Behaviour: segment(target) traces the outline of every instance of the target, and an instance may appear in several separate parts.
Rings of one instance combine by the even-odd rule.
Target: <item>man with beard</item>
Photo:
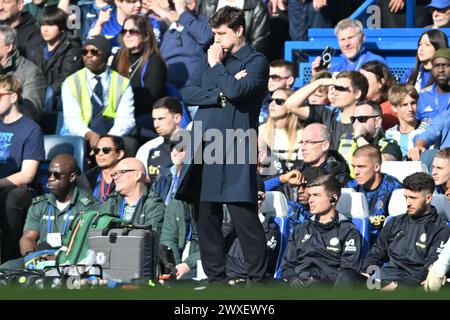
[[[449,109],[450,103],[450,48],[441,48],[435,52],[432,58],[432,64],[431,75],[435,81],[435,83],[421,91],[419,96],[417,112],[417,119],[425,122],[430,123],[433,118],[445,111]]]
[[[67,231],[71,221],[81,212],[89,210],[94,210],[98,209],[100,204],[97,199],[88,194],[84,191],[76,187],[77,171],[77,164],[74,158],[70,155],[66,154],[56,156],[51,162],[47,173],[49,194],[45,194],[34,198],[28,212],[23,234],[20,240],[20,250],[22,257],[34,251],[37,245],[45,242],[52,247],[57,248],[62,245],[62,240]],[[19,258],[8,262],[1,267],[7,269],[24,268],[24,258]]]
[[[431,176],[425,173],[414,173],[404,179],[405,196],[407,205],[407,214],[393,217],[381,231],[378,239],[363,262],[362,273],[366,272],[368,267],[374,265],[381,267],[380,273],[382,290],[395,290],[398,286],[407,285],[419,286],[426,278],[428,269],[433,262],[437,260],[439,254],[443,249],[450,233],[447,224],[438,214],[435,208],[431,205],[435,184]]]

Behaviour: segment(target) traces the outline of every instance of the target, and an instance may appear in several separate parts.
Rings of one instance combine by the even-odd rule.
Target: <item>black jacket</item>
[[[243,9],[245,14],[246,28],[246,41],[250,43],[252,47],[262,53],[266,53],[268,45],[270,33],[270,27],[269,23],[270,17],[265,3],[261,0],[244,0],[244,5]],[[216,9],[218,5],[219,0],[203,0],[200,5],[200,15],[205,16],[209,19],[216,13]]]
[[[311,277],[318,281],[333,282],[336,280],[339,270],[344,268],[359,271],[362,260],[362,239],[360,233],[350,221],[341,214],[337,214],[333,220],[326,224],[322,224],[315,220],[315,216],[303,224],[296,226],[288,244],[283,260],[281,278],[289,282],[296,278],[306,280]]]
[[[97,166],[89,170],[82,175],[78,176],[76,183],[77,183],[77,187],[87,192],[95,197],[103,203],[104,199],[100,199],[101,197],[93,193],[95,189],[97,184],[97,180],[99,179],[99,174],[101,173],[101,169]],[[109,194],[112,194],[115,190],[115,182],[113,178],[110,188],[108,190],[109,192],[105,195],[105,199]]]
[[[17,42],[19,51],[22,56],[29,59],[31,54],[31,50],[40,46],[43,42],[39,28],[36,24],[36,20],[30,13],[25,11],[21,13],[21,21],[15,29],[17,33]]]
[[[30,57],[29,59],[39,67],[43,72],[47,82],[47,87],[51,86],[56,94],[59,95],[61,91],[61,84],[68,76],[77,71],[83,67],[83,62],[81,58],[81,48],[82,50],[80,39],[72,37],[65,32],[61,37],[60,42],[54,50],[54,52],[47,63],[45,59],[45,43],[43,43],[39,46],[31,50]]]
[[[381,271],[381,279],[384,283],[393,281],[411,284],[420,284],[426,277],[429,266],[437,259],[444,246],[448,239],[450,233],[447,224],[437,213],[436,209],[432,207],[431,211],[427,214],[417,218],[413,218],[406,214],[392,218],[387,225],[383,227],[376,242],[363,262],[362,272],[366,272],[369,265],[376,265],[380,267],[387,262]]]
[[[351,179],[350,175],[350,171],[346,161],[337,151],[333,150],[329,150],[328,156],[324,163],[323,163],[318,167],[312,167],[308,164],[306,164],[303,160],[299,160],[293,165],[293,169],[297,169],[303,173],[306,169],[310,170],[315,171],[315,174],[323,173],[326,174],[330,174],[336,177],[340,183],[342,187]]]

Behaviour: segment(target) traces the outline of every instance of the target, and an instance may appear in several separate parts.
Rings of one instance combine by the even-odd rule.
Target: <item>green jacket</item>
[[[133,217],[127,220],[133,224],[146,225],[151,225],[152,229],[160,233],[164,217],[164,212],[165,208],[163,200],[155,192],[151,191],[145,186],[142,197],[135,209]],[[102,205],[100,209],[101,212],[107,212],[116,215],[120,217],[125,199],[117,191],[108,196],[106,200]],[[135,216],[137,212],[138,216]]]
[[[100,202],[89,194],[82,190],[75,187],[73,195],[69,205],[64,210],[60,211],[56,205],[56,197],[52,194],[46,194],[34,198],[31,206],[28,211],[24,231],[34,231],[39,232],[39,238],[38,242],[42,242],[47,240],[47,234],[49,230],[53,233],[58,232],[64,234],[66,225],[66,230],[76,215],[83,211],[96,210],[100,207]],[[50,218],[50,226],[48,225],[49,213],[51,213]],[[67,223],[65,221],[69,219]]]
[[[167,246],[173,250],[176,262],[176,264],[183,262],[187,263],[191,270],[197,267],[197,260],[200,260],[200,251],[198,243],[198,239],[196,235],[192,237],[190,246],[189,255],[185,261],[181,261],[183,251],[187,243],[187,238],[188,226],[186,225],[185,214],[186,210],[190,210],[191,215],[193,210],[191,206],[184,202],[176,199],[172,199],[167,207],[164,218],[164,222],[162,228],[160,243]]]

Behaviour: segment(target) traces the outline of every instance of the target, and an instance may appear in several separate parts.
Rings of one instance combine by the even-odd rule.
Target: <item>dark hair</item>
[[[353,157],[359,157],[363,156],[376,160],[376,162],[381,164],[382,162],[382,156],[381,152],[376,146],[369,144],[367,144],[356,149],[353,154]]]
[[[410,175],[406,177],[403,181],[404,189],[406,189],[415,192],[424,192],[424,190],[427,194],[431,194],[434,192],[435,188],[435,183],[432,177],[426,173],[422,172],[417,172],[415,173]]]
[[[374,101],[368,100],[361,100],[363,101],[359,101],[356,105],[357,106],[365,105],[369,105],[374,112],[380,116],[384,115],[383,114],[382,109],[379,103]]]
[[[306,185],[309,187],[312,187],[323,186],[325,190],[329,195],[334,194],[336,194],[338,198],[340,197],[341,193],[341,185],[335,176],[328,174],[320,174]]]
[[[279,60],[274,60],[270,63],[270,67],[282,67],[286,68],[288,72],[291,76],[295,77],[295,68],[293,64],[289,61],[281,59],[277,59]]]
[[[372,73],[376,76],[378,82],[381,83],[381,79],[384,79],[385,82],[382,85],[380,89],[381,94],[380,101],[376,101],[381,103],[388,100],[388,89],[396,83],[396,79],[392,74],[389,68],[383,63],[379,61],[371,61],[362,65],[361,68],[366,71]]]
[[[419,38],[417,48],[421,40],[424,35],[427,35],[432,45],[436,51],[441,48],[448,48],[448,39],[446,34],[440,30],[436,29],[431,29],[423,32]],[[408,77],[407,83],[414,86],[417,80],[418,75],[420,67],[422,63],[419,61],[418,54],[416,54],[416,63],[409,78]],[[431,85],[434,81],[431,76],[430,79],[426,85],[427,86]]]
[[[357,71],[344,71],[339,73],[336,77],[337,79],[342,78],[346,78],[350,80],[352,88],[355,91],[359,90],[361,93],[361,95],[358,101],[361,101],[365,99],[368,91],[368,87],[369,87],[368,81],[364,75]]]
[[[68,16],[66,12],[59,8],[58,7],[50,6],[51,7],[46,7],[43,11],[40,18],[40,25],[42,26],[46,25],[53,26],[57,26],[59,29],[61,33],[62,33],[68,30],[67,24]]]
[[[167,96],[157,100],[153,105],[152,107],[153,111],[155,109],[165,108],[168,109],[170,113],[177,114],[181,114],[183,113],[182,109],[182,105],[177,97]]]
[[[243,34],[245,38],[246,27],[244,10],[228,6],[225,6],[217,11],[209,20],[209,25],[210,23],[211,28],[218,28],[223,25],[224,25],[236,32],[242,25],[243,29]]]
[[[142,38],[143,44],[142,55],[142,59],[137,67],[139,71],[137,74],[140,74],[145,64],[148,63],[148,58],[152,55],[160,56],[160,55],[156,39],[154,34],[152,25],[149,22],[147,17],[135,15],[131,15],[124,20],[123,27],[128,20],[132,20],[139,31]],[[130,62],[129,59],[129,49],[124,45],[122,45],[117,55],[117,70],[121,75],[125,77],[129,77]]]
[[[125,144],[123,138],[119,136],[106,134],[100,136],[99,140],[104,138],[108,138],[112,140],[114,147],[115,148],[119,150],[125,151]]]

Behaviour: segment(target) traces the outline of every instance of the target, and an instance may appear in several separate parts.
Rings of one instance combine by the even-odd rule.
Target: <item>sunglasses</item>
[[[118,149],[110,147],[106,147],[100,148],[96,147],[92,149],[92,150],[95,155],[98,155],[102,150],[103,154],[108,154],[112,151],[114,151]]]
[[[46,170],[46,175],[49,180],[53,175],[56,180],[59,180],[63,177],[61,176],[67,175],[72,173],[63,173],[61,172],[48,170],[47,172]]]
[[[285,103],[286,99],[276,98],[272,98],[268,100],[268,103],[271,104],[273,102],[275,102],[276,105],[283,105]]]
[[[120,33],[123,35],[126,35],[124,34],[128,33],[132,36],[140,35],[140,31],[137,29],[127,29],[123,28]]]
[[[369,116],[352,116],[351,115],[350,120],[352,124],[357,120],[361,123],[366,123],[369,119],[373,118],[380,117],[380,115],[373,115]]]
[[[287,76],[283,77],[279,75],[273,74],[275,75],[269,75],[269,78],[276,82],[280,81],[280,80],[289,78],[291,76]]]
[[[89,55],[87,54],[89,53],[93,56],[97,56],[101,54],[99,50],[95,48],[93,49],[82,49],[82,51],[81,52],[83,56]]]
[[[138,169],[124,169],[122,170],[118,170],[112,173],[111,176],[113,179],[118,178],[124,174],[128,172],[138,171],[136,170]]]
[[[333,86],[336,91],[345,92],[351,92],[350,88],[348,87],[341,86],[335,85]]]

